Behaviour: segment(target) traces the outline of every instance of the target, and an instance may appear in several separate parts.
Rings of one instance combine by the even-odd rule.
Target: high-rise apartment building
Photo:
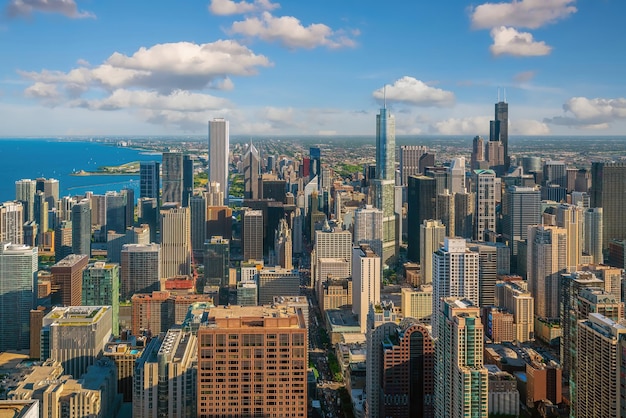
[[[84,199],[72,207],[72,254],[83,254],[89,256],[91,255],[91,209],[89,199]]]
[[[0,204],[0,242],[10,242],[14,244],[23,244],[24,242],[23,228],[24,218],[24,208],[21,202],[17,201],[9,201]]]
[[[106,206],[106,224],[103,232],[113,231],[122,234],[126,232],[127,223],[126,222],[127,214],[126,216],[127,204],[134,205],[134,202],[127,202],[127,198],[126,194],[115,192],[108,192],[105,194]]]
[[[59,223],[55,229],[54,240],[55,260],[60,260],[66,257],[70,254],[72,254],[72,222],[63,220]]]
[[[156,161],[142,161],[140,164],[140,198],[146,198],[159,199],[160,195],[160,163]]]
[[[421,283],[433,283],[433,253],[439,250],[444,241],[446,234],[446,229],[444,224],[438,220],[426,220],[419,226],[420,230],[420,242],[421,278]]]
[[[382,278],[381,275],[381,259],[368,245],[362,245],[353,249],[352,258],[353,305],[352,311],[358,317],[361,328],[361,332],[365,333],[367,329],[367,315],[370,305],[380,301],[380,294]]]
[[[189,275],[191,272],[191,253],[192,249],[191,236],[191,215],[189,207],[178,207],[178,205],[163,205],[161,212],[161,272],[162,278],[169,278],[182,275]]]
[[[465,192],[454,194],[454,215],[455,219],[454,223],[455,229],[455,235],[467,239],[471,239],[473,235],[473,228],[475,208],[475,193],[469,193],[465,191]]]
[[[383,211],[370,205],[367,205],[358,209],[354,212],[354,220],[353,237],[354,245],[367,244],[380,256],[382,257]]]
[[[57,299],[59,304],[63,306],[82,306],[82,294],[83,270],[87,267],[89,260],[89,256],[82,254],[71,254],[59,261],[51,267],[52,278],[53,282],[58,289]]]
[[[568,271],[575,271],[578,265],[581,264],[581,259],[583,247],[584,219],[584,212],[582,207],[565,204],[561,204],[557,207],[556,216],[556,223],[558,227],[564,228],[567,232],[567,251],[566,266]]]
[[[473,175],[473,181],[475,197],[474,232],[474,239],[478,241],[485,241],[485,234],[488,232],[496,232],[496,173],[492,170],[474,170]]]
[[[38,252],[37,248],[3,242],[0,245],[0,351],[29,349],[30,340],[30,310],[35,307],[37,296],[37,290]]]
[[[260,199],[259,181],[260,177],[261,159],[259,152],[255,146],[251,142],[243,154],[242,160],[244,179],[244,199]]]
[[[466,418],[464,417],[483,418],[488,417],[488,371],[483,365],[483,326],[480,316],[480,308],[468,300],[451,297],[443,299],[440,306],[435,315],[441,317],[436,321],[439,335],[435,348],[434,407],[436,417]]]
[[[434,178],[421,175],[419,176],[409,176],[407,192],[408,210],[407,215],[408,225],[421,225],[426,219],[435,219],[436,199],[436,182]],[[409,228],[407,235],[408,239],[408,246],[407,255],[410,260],[420,262],[420,235],[417,228]]]
[[[265,306],[253,307],[225,306],[208,309],[206,323],[200,326],[198,333],[198,368],[197,387],[198,391],[197,416],[201,418],[215,418],[227,416],[307,417],[307,380],[308,348],[306,323],[302,310],[294,308]]]
[[[485,168],[483,164],[485,160],[485,150],[484,139],[480,136],[474,136],[472,143],[472,149],[470,167],[472,170]]]
[[[16,201],[21,202],[24,208],[24,221],[31,221],[35,220],[34,206],[36,190],[36,181],[29,179],[22,179],[15,182],[15,186],[16,192],[15,196]]]
[[[51,178],[49,179],[41,178],[36,179],[37,185],[36,184],[37,191],[41,191],[44,193],[45,199],[48,204],[48,207],[51,209],[56,207],[56,203],[59,199],[59,180]]]
[[[589,208],[584,211],[584,218],[583,249],[583,253],[592,256],[593,263],[597,265],[603,264],[604,260],[603,253],[603,208]]]
[[[147,293],[159,289],[160,280],[162,276],[161,269],[161,246],[152,242],[151,244],[126,244],[122,247],[121,256],[121,290],[122,298],[129,299],[134,293]]]
[[[242,216],[242,246],[243,258],[244,260],[255,259],[263,259],[263,244],[264,240],[263,217],[263,210],[246,210]]]
[[[112,318],[112,335],[119,335],[119,314],[120,282],[119,265],[114,263],[107,263],[100,261],[89,265],[83,270],[81,306],[111,306]]]
[[[432,254],[433,262],[433,286],[432,313],[433,334],[436,339],[439,328],[437,322],[441,317],[437,314],[441,309],[441,298],[451,297],[468,300],[478,307],[480,294],[479,285],[479,254],[468,249],[464,239],[445,237],[443,246]]]
[[[522,342],[534,340],[534,298],[527,289],[527,283],[521,279],[514,281],[497,281],[495,289],[495,305],[513,314],[515,340]]]
[[[408,185],[408,176],[423,174],[420,171],[420,158],[427,152],[427,148],[424,146],[408,145],[400,146],[400,152],[399,154],[400,162],[399,166],[401,179],[402,181],[401,185],[405,186]]]
[[[229,192],[228,174],[229,158],[229,122],[222,118],[216,118],[209,122],[208,147],[208,178],[209,182],[216,182],[220,184],[221,189],[224,193],[224,200],[223,204],[227,204]]]
[[[154,418],[164,417],[187,418],[196,417],[196,404],[197,400],[196,381],[196,370],[194,366],[197,360],[197,340],[194,335],[179,329],[170,329],[163,337],[153,338],[137,361],[135,372],[133,376],[133,416],[137,417]]]
[[[176,325],[181,325],[186,318],[190,305],[197,303],[214,303],[213,299],[210,295],[204,294],[178,294],[166,290],[162,291],[153,291],[150,293],[137,293],[131,297],[131,328],[132,335],[141,335],[144,331],[148,331],[153,335],[157,335],[165,332],[172,327]]]
[[[168,203],[177,203],[182,206],[183,186],[183,154],[180,152],[166,152],[162,154],[162,193],[161,200],[163,204]]]
[[[603,163],[599,162],[592,162],[591,175],[592,181],[590,193],[591,197],[591,207],[603,209],[603,249],[608,248],[610,242],[615,239],[620,240],[626,239],[626,223],[623,219],[623,208],[626,207],[626,173],[626,163],[620,162]]]
[[[528,226],[540,224],[541,213],[540,200],[540,190],[530,187],[509,186],[503,199],[502,212],[503,212],[502,227],[502,236],[505,242],[511,249],[512,270],[516,271],[518,262],[517,257],[518,244],[527,240]],[[525,263],[526,259],[520,262]]]

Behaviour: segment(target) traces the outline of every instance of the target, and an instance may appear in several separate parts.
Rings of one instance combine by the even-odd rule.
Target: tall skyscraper
[[[354,212],[354,226],[353,239],[355,245],[364,244],[368,244],[379,256],[383,256],[382,252],[383,242],[382,244],[383,226],[383,211],[379,209],[375,208],[370,205],[366,205],[365,207],[361,207]]]
[[[209,121],[208,150],[208,178],[209,182],[218,182],[224,194],[224,204],[227,204],[229,193],[228,173],[229,159],[229,122],[222,118],[217,118]]]
[[[243,259],[248,260],[252,259],[257,260],[263,260],[263,212],[260,210],[247,210],[243,213],[242,220],[242,241]]]
[[[484,139],[480,136],[475,136],[472,143],[472,150],[470,167],[472,170],[484,168],[482,163],[485,161],[485,150]]]
[[[543,184],[548,186],[551,185],[557,185],[561,187],[567,187],[567,181],[566,166],[564,161],[559,161],[549,160],[544,163],[543,170]]]
[[[465,157],[460,157],[454,159],[449,167],[448,166],[447,173],[448,179],[447,183],[447,187],[451,194],[463,192],[466,188],[465,169]]]
[[[321,274],[318,268],[318,261],[321,259],[332,258],[342,260],[346,263],[348,277],[352,274],[352,253],[353,255],[352,234],[346,230],[332,229],[327,222],[321,231],[315,231],[315,241],[314,250],[311,256],[312,277],[316,283],[320,280],[327,278]]]
[[[567,256],[566,265],[568,271],[575,271],[578,265],[581,264],[581,259],[583,247],[584,221],[584,217],[583,208],[578,206],[562,204],[557,207],[556,220],[557,226],[563,228],[567,231]]]
[[[512,270],[517,272],[517,256],[518,244],[526,240],[529,225],[536,225],[540,223],[541,216],[540,197],[540,191],[534,188],[526,187],[510,186],[506,191],[503,201],[502,210],[503,214],[502,225],[502,235],[505,242],[511,249]],[[526,259],[520,262],[525,263]]]
[[[203,193],[202,195],[198,195],[190,197],[191,229],[192,250],[196,260],[201,260],[204,249],[204,243],[207,238],[207,204],[206,195]]]
[[[140,164],[140,198],[148,198],[159,199],[160,193],[160,163],[156,161],[142,161]]]
[[[59,261],[51,267],[52,278],[55,285],[59,287],[57,299],[60,305],[65,306],[82,306],[82,293],[83,271],[88,266],[89,256],[84,254],[71,254]]]
[[[161,210],[161,270],[162,278],[170,278],[176,276],[191,274],[191,253],[192,249],[191,236],[191,216],[189,207],[178,207],[175,205],[164,205]]]
[[[421,225],[426,219],[435,219],[436,203],[436,183],[435,179],[425,176],[409,176],[408,181],[408,210],[407,215],[408,221],[408,225]],[[420,236],[417,228],[409,228],[408,234],[408,258],[413,261],[420,262]]]
[[[163,204],[168,203],[173,203],[177,202],[182,205],[183,187],[183,154],[179,152],[166,152],[162,154],[162,196],[161,200]]]
[[[31,221],[35,220],[34,206],[36,190],[36,181],[29,179],[23,179],[15,182],[16,191],[16,195],[15,199],[20,202],[21,202],[24,207],[24,221]]]
[[[504,170],[507,171],[510,166],[510,159],[508,147],[508,104],[505,97],[505,101],[498,101],[495,105],[495,120],[491,122],[490,137],[490,141],[500,141],[503,147],[505,162]]]
[[[527,272],[530,293],[535,297],[535,315],[540,318],[550,320],[559,319],[559,287],[561,274],[566,272],[567,264],[567,233],[565,229],[552,226],[537,225],[528,227],[527,249]]]
[[[197,387],[198,391],[197,416],[201,418],[217,418],[225,415],[238,416],[269,416],[277,414],[282,416],[305,417],[307,413],[307,378],[308,350],[306,321],[301,309],[292,308],[224,306],[208,309],[207,322],[198,329],[198,358]],[[230,358],[222,358],[220,353],[227,344]],[[221,394],[223,384],[229,386],[228,395]],[[228,368],[228,372],[222,376],[222,368]]]
[[[420,226],[420,242],[421,278],[422,283],[433,283],[433,253],[440,249],[441,244],[443,243],[446,235],[446,229],[440,220],[425,220]]]
[[[310,147],[309,153],[310,157],[309,178],[312,179],[315,177],[317,177],[319,181],[321,178],[321,149],[318,147]]]
[[[39,229],[39,242],[42,242],[43,240],[42,236],[44,232],[48,230],[49,226],[48,217],[48,211],[49,209],[48,204],[45,200],[45,196],[43,192],[38,191],[35,196],[34,210],[35,216],[35,221],[38,225]]]
[[[23,229],[24,218],[23,211],[24,208],[21,202],[17,201],[7,201],[9,202],[0,203],[0,242],[10,242],[14,244],[23,244],[24,240]]]
[[[624,222],[623,211],[626,206],[626,163],[620,162],[603,163],[599,162],[592,162],[591,175],[592,181],[590,193],[591,197],[591,207],[603,209],[603,249],[608,248],[610,242],[615,239],[620,240],[626,239],[626,222]]]
[[[379,113],[376,117],[376,178],[382,180],[395,180],[395,119],[386,107],[381,108]]]
[[[439,326],[436,322],[440,320],[441,302],[442,298],[452,297],[471,301],[475,306],[479,306],[479,253],[468,250],[465,239],[445,237],[443,246],[432,254],[433,262],[433,306],[432,310],[433,314],[432,322],[434,338],[438,337]]]
[[[353,313],[358,316],[361,332],[365,333],[367,329],[367,315],[370,305],[380,301],[380,294],[382,278],[381,275],[381,259],[368,245],[362,245],[353,249],[352,258],[353,303]]]
[[[30,340],[30,310],[35,307],[37,293],[38,249],[27,246],[2,242],[0,246],[0,351],[29,349]]]
[[[91,253],[91,209],[89,200],[84,199],[72,207],[72,254],[84,254],[90,257]]]
[[[56,228],[54,237],[55,241],[54,243],[55,249],[55,260],[60,260],[66,257],[70,254],[72,254],[72,222],[64,220],[59,223]]]
[[[455,236],[462,237],[462,238],[471,239],[473,235],[473,229],[475,206],[475,193],[469,193],[465,192],[454,194],[454,215],[455,219],[454,223],[455,229]]]
[[[520,342],[525,342],[530,340],[534,340],[534,298],[527,289],[527,282],[523,280],[516,280],[514,281],[500,281],[496,283],[495,292],[495,305],[504,309],[513,314],[514,319],[515,339]]]
[[[583,252],[593,257],[593,263],[598,265],[603,263],[604,259],[602,250],[603,236],[603,208],[589,208],[584,213],[584,227]]]
[[[112,318],[112,334],[116,336],[120,334],[119,323],[120,281],[119,265],[114,263],[107,263],[100,261],[89,265],[82,271],[82,289],[81,306],[111,306]]]
[[[400,147],[400,164],[399,164],[401,180],[402,181],[401,185],[406,186],[408,185],[408,176],[424,174],[420,172],[420,158],[427,152],[427,148],[424,146],[404,145]]]
[[[109,231],[114,231],[117,233],[121,234],[125,233],[127,226],[132,226],[126,224],[127,195],[121,193],[110,191],[105,194],[106,206],[106,222],[105,233]]]
[[[148,293],[155,290],[159,290],[159,281],[162,276],[161,271],[161,249],[158,244],[153,243],[149,244],[126,244],[122,247],[121,258],[121,278],[122,298],[129,299],[134,293]]]
[[[276,264],[287,270],[291,270],[293,267],[293,254],[292,233],[286,220],[282,218],[279,223],[279,226],[275,233],[274,253]]]
[[[242,160],[244,179],[244,199],[259,199],[260,195],[259,185],[261,161],[259,152],[251,141],[247,148],[244,152]]]
[[[205,282],[205,285],[222,287],[227,289],[228,285],[230,260],[230,241],[220,236],[214,236],[205,241],[204,248]]]
[[[492,170],[474,170],[473,179],[475,198],[474,239],[478,241],[485,241],[485,232],[496,232],[496,173]]]
[[[194,163],[195,159],[189,155],[183,155],[183,178],[182,197],[182,201],[181,203],[183,207],[188,207],[190,198],[193,196],[194,190]]]
[[[488,371],[483,365],[483,343],[484,337],[483,326],[480,316],[480,308],[468,300],[451,297],[442,300],[440,308],[432,313],[438,317],[437,321],[438,339],[435,346],[435,358],[434,401],[435,417],[463,418],[467,417],[478,418],[488,418]]]

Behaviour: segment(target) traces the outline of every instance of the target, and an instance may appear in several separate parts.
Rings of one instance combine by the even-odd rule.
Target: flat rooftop
[[[38,411],[38,408],[35,408],[39,401],[35,400],[0,400],[0,418],[18,418],[26,416],[33,411]]]

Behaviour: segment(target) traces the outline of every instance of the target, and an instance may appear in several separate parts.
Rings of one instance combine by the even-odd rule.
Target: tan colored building
[[[82,290],[83,270],[88,266],[89,256],[85,254],[71,254],[51,267],[54,284],[59,287],[59,301],[62,306],[81,306]]]
[[[305,319],[301,310],[289,308],[221,306],[209,309],[207,323],[201,326],[198,332],[198,399],[197,416],[203,418],[214,418],[228,416],[259,416],[274,418],[307,416],[307,380],[308,346]]]
[[[492,306],[491,308],[486,308],[486,314],[483,319],[486,327],[486,335],[491,338],[492,342],[498,344],[505,342],[511,342],[515,340],[515,335],[514,316],[510,313]]]
[[[137,337],[131,337],[131,340],[114,340],[106,344],[104,350],[104,356],[115,363],[117,371],[117,383],[118,393],[123,394],[123,402],[132,402],[133,388],[133,377],[136,360],[142,355],[146,342],[144,337],[141,347],[137,345]]]
[[[166,278],[183,275],[187,275],[191,274],[191,257],[192,253],[191,232],[191,215],[189,207],[179,207],[174,204],[163,206],[160,213],[161,227],[161,278]]]
[[[510,281],[500,281],[496,282],[495,292],[496,306],[503,309],[513,314],[514,328],[514,339],[520,342],[533,340],[535,336],[534,323],[534,299],[527,289],[527,282],[522,280],[512,280]]]
[[[432,285],[421,285],[417,288],[402,288],[401,299],[401,305],[402,313],[404,318],[414,318],[424,322],[429,323],[432,315]]]
[[[323,312],[328,309],[338,309],[345,308],[352,305],[352,279],[349,278],[345,279],[332,279],[323,280],[321,287],[322,294],[317,297],[321,302],[320,310]]]

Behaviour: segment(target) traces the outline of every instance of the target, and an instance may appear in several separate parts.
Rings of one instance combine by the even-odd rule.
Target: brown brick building
[[[58,288],[58,302],[63,306],[82,306],[82,292],[83,270],[87,267],[89,260],[89,256],[84,254],[71,254],[61,260],[51,267],[51,271],[54,285]]]

